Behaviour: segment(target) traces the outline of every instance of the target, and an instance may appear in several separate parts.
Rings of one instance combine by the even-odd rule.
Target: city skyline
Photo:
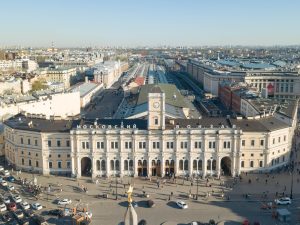
[[[300,3],[291,1],[251,1],[246,2],[234,1],[216,1],[208,2],[191,0],[183,4],[179,1],[159,1],[143,2],[132,0],[124,2],[120,1],[98,2],[93,1],[88,4],[82,1],[63,2],[55,1],[39,3],[32,1],[23,2],[15,0],[16,1],[3,2],[1,13],[4,18],[9,19],[2,26],[0,46],[21,46],[44,47],[50,46],[53,41],[56,47],[115,46],[133,47],[138,46],[207,46],[242,45],[247,46],[300,45],[300,32],[296,27],[300,17],[297,13]]]

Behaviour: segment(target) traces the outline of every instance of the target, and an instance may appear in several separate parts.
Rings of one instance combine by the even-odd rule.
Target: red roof
[[[137,78],[133,81],[139,85],[139,86],[144,85],[145,81],[145,78],[143,77],[135,77]]]

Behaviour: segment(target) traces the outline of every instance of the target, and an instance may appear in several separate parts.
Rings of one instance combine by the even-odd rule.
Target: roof
[[[159,93],[164,92],[165,94],[165,100],[167,104],[183,108],[187,108],[187,106],[185,102],[183,97],[174,84],[149,84],[147,85],[141,86],[137,102],[137,105],[143,104],[147,102],[148,102],[148,93]]]
[[[82,82],[84,83],[80,83],[70,89],[71,92],[75,92],[79,91],[80,93],[80,97],[83,97],[99,86],[100,84],[89,82]]]
[[[139,86],[144,85],[145,81],[145,78],[143,77],[136,77],[134,81],[134,82],[138,84]]]
[[[236,119],[230,119],[230,121],[232,125],[236,125],[236,127],[246,132],[266,132],[273,131],[289,127],[287,124],[279,120],[274,117],[266,117],[268,118],[263,118],[256,120],[250,120],[244,119],[240,120]]]

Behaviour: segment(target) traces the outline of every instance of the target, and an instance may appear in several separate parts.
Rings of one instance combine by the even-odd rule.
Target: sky
[[[289,45],[300,44],[300,1],[296,0],[7,0],[1,2],[0,9],[1,20],[0,25],[0,47],[11,46],[43,47],[51,46],[52,41],[56,47],[82,47],[125,46],[129,47],[142,46],[159,46],[163,45],[174,46],[237,45]]]

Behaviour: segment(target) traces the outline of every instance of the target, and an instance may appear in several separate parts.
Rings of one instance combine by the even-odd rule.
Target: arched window
[[[161,165],[161,161],[159,160],[157,160],[157,166],[160,166]]]
[[[140,160],[138,160],[138,166],[142,166],[142,161]]]
[[[169,160],[166,160],[165,162],[165,166],[169,166]]]
[[[116,160],[115,163],[115,170],[118,171],[120,170],[120,165],[119,160]]]
[[[143,167],[147,167],[147,160],[143,160]]]
[[[216,160],[213,160],[212,163],[212,170],[216,170]]]
[[[100,171],[100,160],[97,160],[96,163],[96,167],[97,171]]]
[[[202,170],[202,160],[198,160],[198,170]]]
[[[175,164],[174,160],[171,160],[170,166],[173,167],[174,167]]]
[[[185,160],[184,163],[184,170],[187,171],[188,169],[188,160]]]
[[[127,171],[128,169],[128,160],[124,160],[124,170]]]
[[[193,160],[193,170],[197,170],[197,160]]]
[[[155,159],[154,161],[153,159],[151,163],[152,167],[155,167],[156,165]]]
[[[183,160],[179,160],[179,170],[183,170]]]
[[[129,160],[129,170],[132,171],[133,171],[133,160]]]
[[[103,160],[101,162],[101,169],[102,171],[106,171],[106,162],[107,161]]]
[[[110,168],[111,170],[115,170],[114,161],[115,160],[111,160],[110,163]]]

